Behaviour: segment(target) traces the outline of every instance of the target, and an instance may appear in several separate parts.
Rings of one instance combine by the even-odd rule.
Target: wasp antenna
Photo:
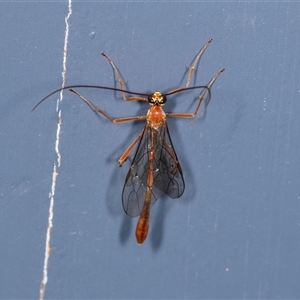
[[[104,86],[90,85],[70,85],[62,88],[57,89],[47,95],[43,98],[32,108],[31,112],[33,112],[40,104],[53,95],[63,90],[75,88],[86,88],[101,89],[115,91],[124,92],[129,94],[141,96],[148,97],[148,94],[136,92],[129,91],[117,88],[108,87]]]

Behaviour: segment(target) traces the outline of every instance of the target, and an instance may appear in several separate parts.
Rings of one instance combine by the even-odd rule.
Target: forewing
[[[151,200],[151,207],[164,192],[172,198],[177,198],[181,196],[184,190],[184,181],[182,175],[182,171],[172,144],[167,125],[165,122],[163,125],[156,129],[149,126],[146,126],[142,134],[142,136],[137,148],[132,164],[127,174],[122,195],[122,199],[124,211],[131,217],[135,217],[141,214],[144,204],[147,185],[148,173],[150,171],[149,158],[149,153],[152,143],[155,153],[153,163],[153,182]]]
[[[130,217],[135,217],[140,215],[144,205],[144,203],[147,185],[147,181],[149,169],[149,153],[151,145],[151,134],[152,128],[147,126],[146,126],[142,134],[142,136],[137,148],[132,164],[127,174],[124,185],[122,195],[122,201],[124,210]],[[162,192],[153,186],[152,189],[151,202],[151,206],[155,203],[160,196],[161,196]]]
[[[157,138],[157,143],[155,159],[155,173],[154,186],[166,194],[173,199],[178,198],[183,194],[185,186],[181,167],[172,143],[168,128],[167,123],[164,123],[160,128]]]

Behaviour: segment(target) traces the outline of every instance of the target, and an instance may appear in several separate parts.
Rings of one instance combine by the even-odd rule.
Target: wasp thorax
[[[161,106],[165,104],[167,99],[166,100],[166,96],[160,92],[159,91],[155,91],[155,92],[149,95],[148,98],[148,102],[153,105],[156,105]]]

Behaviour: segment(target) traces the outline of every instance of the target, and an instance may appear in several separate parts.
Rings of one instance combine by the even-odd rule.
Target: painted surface
[[[176,152],[183,170],[186,186],[183,196],[175,200],[165,197],[157,201],[151,212],[152,216],[149,237],[141,247],[136,244],[134,233],[137,220],[124,215],[121,202],[121,194],[129,162],[118,168],[117,159],[142,129],[143,123],[116,125],[99,116],[72,94],[65,91],[60,107],[62,121],[59,136],[59,149],[61,164],[57,169],[47,281],[44,298],[140,298],[299,298],[300,258],[300,184],[299,132],[300,122],[299,3],[223,2],[206,3],[156,2],[139,3],[71,2],[72,13],[67,22],[69,29],[65,67],[66,84],[86,84],[115,85],[112,69],[99,52],[105,51],[118,66],[130,90],[147,93],[157,89],[164,92],[183,84],[186,70],[196,53],[211,36],[214,40],[201,59],[195,83],[204,85],[222,67],[227,68],[212,88],[212,99],[203,118],[192,120],[170,120],[168,124]],[[0,50],[1,81],[0,140],[1,148],[0,201],[0,298],[38,298],[43,275],[49,212],[49,195],[53,186],[53,170],[57,160],[56,150],[58,115],[56,107],[59,94],[51,98],[30,115],[31,108],[49,92],[61,86],[68,11],[68,2],[0,2],[2,29]],[[119,94],[108,91],[80,91],[114,117],[141,115],[147,111],[147,103],[124,103]],[[193,111],[193,92],[169,99],[165,111]]]

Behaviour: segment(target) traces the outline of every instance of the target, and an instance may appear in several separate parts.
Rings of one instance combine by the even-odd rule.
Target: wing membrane
[[[151,172],[149,157],[149,152],[152,146],[154,150],[153,171],[153,183],[151,199],[151,208],[159,197],[164,193],[173,198],[177,198],[182,195],[185,186],[181,168],[171,141],[171,140],[166,122],[157,128],[154,128],[146,125],[139,143],[131,166],[126,177],[122,195],[122,199],[124,211],[130,216],[133,217],[140,215],[143,208],[147,186],[148,173]]]

